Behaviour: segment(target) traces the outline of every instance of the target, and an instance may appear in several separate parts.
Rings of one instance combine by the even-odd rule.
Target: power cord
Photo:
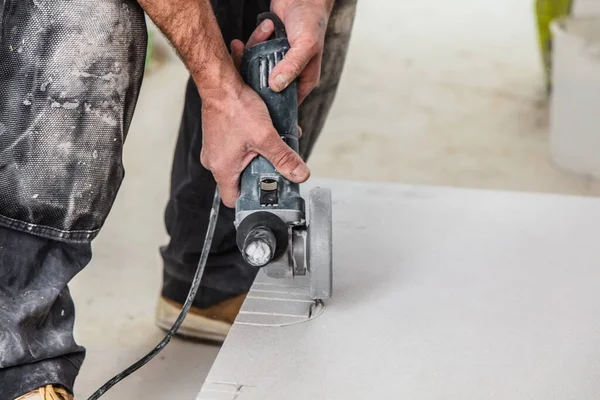
[[[97,400],[115,385],[136,371],[146,364],[162,351],[164,347],[168,344],[173,336],[178,330],[183,322],[195,298],[201,282],[210,250],[214,234],[219,212],[221,199],[217,188],[215,190],[212,207],[210,215],[208,228],[197,269],[189,292],[180,314],[171,328],[166,335],[156,347],[145,356],[138,361],[109,380],[92,395],[87,400]]]

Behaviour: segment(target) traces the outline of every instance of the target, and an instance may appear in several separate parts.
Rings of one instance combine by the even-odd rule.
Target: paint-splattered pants
[[[91,260],[91,240],[97,235],[109,212],[123,178],[122,150],[134,111],[142,80],[146,46],[146,26],[143,12],[135,0],[0,0],[0,400],[9,400],[44,384],[60,384],[71,391],[86,351],[73,340],[74,307],[66,284]],[[200,98],[191,80],[186,91],[186,102],[173,165],[171,195],[165,215],[171,241],[162,250],[165,265],[163,295],[181,301],[185,298],[198,259],[215,184],[211,174],[199,164],[201,134]],[[337,0],[327,38],[322,83],[301,107],[300,122],[303,129],[302,153],[307,158],[324,123],[338,85],[353,21],[356,0]],[[256,272],[244,264],[235,245],[232,210],[223,208],[202,290],[194,305],[204,307],[248,290]],[[258,12],[268,9],[269,0],[212,0],[226,42],[248,37],[255,25]]]

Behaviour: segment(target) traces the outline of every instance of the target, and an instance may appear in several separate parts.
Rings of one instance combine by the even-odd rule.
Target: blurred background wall
[[[600,194],[600,187],[593,179],[572,174],[557,169],[550,160],[548,141],[548,102],[538,41],[535,1],[511,0],[494,1],[460,0],[447,1],[435,0],[366,0],[359,3],[354,33],[343,79],[334,107],[310,163],[315,176],[340,178],[578,194]],[[184,74],[164,75],[165,64],[179,64],[175,57],[159,58],[165,49],[160,37],[155,35],[159,56],[146,80],[159,81],[164,86],[183,88]],[[138,112],[137,121],[145,117],[145,111],[154,118],[178,118],[182,102],[181,96],[174,96],[168,109],[151,110],[152,103]],[[578,0],[577,11],[594,8],[595,0]]]

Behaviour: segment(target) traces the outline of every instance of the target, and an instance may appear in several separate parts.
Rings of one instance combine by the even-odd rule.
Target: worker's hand
[[[239,72],[241,67],[244,50],[257,44],[266,41],[274,32],[274,24],[271,20],[267,19],[260,24],[255,30],[250,37],[245,45],[241,40],[233,40],[231,43],[231,52],[234,63]]]
[[[301,183],[305,182],[310,176],[310,171],[299,155],[283,141],[274,127],[265,104],[255,92],[249,87],[244,85],[237,97],[213,101],[205,100],[202,105],[203,145],[201,156],[201,163],[212,172],[219,188],[223,203],[227,206],[233,208],[239,195],[239,177],[246,167],[257,155],[261,155],[271,162],[276,169],[286,178],[292,182]]]
[[[248,85],[240,84],[239,89],[234,96],[229,92],[223,97],[203,99],[202,111],[203,137],[203,145],[201,157],[202,164],[214,174],[224,204],[229,207],[234,207],[239,194],[239,177],[246,167],[257,155],[261,155],[271,162],[276,169],[288,180],[298,183],[303,183],[310,177],[310,171],[299,155],[283,141],[274,127],[266,106],[260,97]],[[264,31],[259,27],[247,44],[251,45],[267,39],[273,31],[272,21],[264,21]],[[236,41],[232,44],[232,53],[235,63],[239,66],[244,47],[243,43]]]
[[[268,39],[274,32],[274,24],[271,20],[267,19],[260,24],[252,34],[246,44],[237,39],[232,41],[230,46],[231,48],[231,52],[234,63],[239,72],[241,71],[241,67],[244,51],[249,48]],[[299,138],[301,138],[303,132],[300,126],[298,124],[297,129]]]
[[[281,91],[298,77],[298,92],[299,102],[303,101],[319,82],[320,78],[324,43],[327,26],[334,0],[272,0],[271,8],[284,22],[291,47],[285,57],[273,70],[269,80],[270,87],[275,91]]]

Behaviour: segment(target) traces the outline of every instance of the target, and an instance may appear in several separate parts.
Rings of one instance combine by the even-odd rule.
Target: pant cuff
[[[178,279],[165,272],[163,278],[163,284],[161,294],[164,297],[180,304],[184,303],[191,287],[191,282]],[[193,302],[193,306],[202,309],[207,308],[234,297],[244,292],[236,293],[224,292],[208,287],[203,284],[202,283]]]
[[[75,380],[79,372],[82,361],[79,356],[66,356],[8,368],[4,369],[0,369],[0,399],[12,400],[31,391],[46,385],[56,385],[64,387],[72,394]]]

